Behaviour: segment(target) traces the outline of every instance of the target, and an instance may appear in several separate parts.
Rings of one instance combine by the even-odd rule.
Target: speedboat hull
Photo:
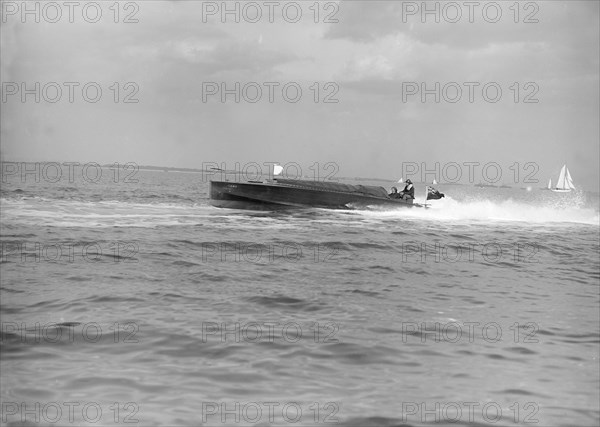
[[[403,206],[407,207],[420,206],[411,200],[391,199],[387,196],[387,192],[382,187],[358,186],[335,183],[325,183],[297,180],[275,180],[267,182],[244,182],[210,181],[210,202],[213,206],[225,208],[261,210],[275,210],[297,208],[359,209],[375,206]]]

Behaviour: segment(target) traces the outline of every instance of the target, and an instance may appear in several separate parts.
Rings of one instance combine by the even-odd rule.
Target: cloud
[[[487,45],[518,42],[525,43],[551,42],[555,44],[569,44],[573,38],[579,39],[587,48],[594,44],[597,31],[598,3],[583,1],[561,2],[552,1],[522,2],[516,8],[514,3],[504,2],[471,2],[472,6],[467,2],[418,1],[351,1],[345,0],[340,2],[339,25],[331,26],[325,37],[333,39],[346,39],[356,42],[368,43],[390,35],[404,34],[415,40],[430,45],[443,45],[459,49],[478,49]]]
[[[419,15],[401,16],[408,2],[378,1],[344,1],[339,4],[338,23],[314,23],[310,2],[303,3],[304,19],[300,22],[221,23],[219,19],[202,21],[201,2],[141,2],[137,24],[116,24],[110,20],[94,24],[24,24],[14,20],[0,27],[3,81],[98,81],[106,91],[101,103],[21,103],[18,98],[2,105],[2,154],[32,160],[54,159],[133,162],[196,168],[203,161],[296,161],[304,164],[338,162],[344,175],[394,174],[400,161],[454,160],[503,159],[506,163],[532,161],[551,165],[568,161],[575,171],[591,170],[585,179],[598,182],[599,46],[598,2],[538,2],[537,24],[514,23],[509,8],[515,2],[502,2],[504,16],[500,22],[422,23]],[[279,92],[276,102],[220,102],[220,96],[203,103],[202,82],[214,82],[228,85],[271,82],[297,82],[305,90],[299,103],[284,102]],[[411,82],[428,85],[473,81],[480,83],[477,102],[422,102],[419,95],[403,100],[402,83]],[[125,82],[135,82],[139,87],[139,104],[114,103],[109,85]],[[504,91],[499,103],[489,103],[481,99],[481,85],[496,81]],[[537,83],[539,103],[523,104],[527,82]],[[338,103],[323,103],[327,81],[336,84]],[[513,84],[518,83],[519,102],[513,102]],[[317,102],[313,97],[318,86]]]

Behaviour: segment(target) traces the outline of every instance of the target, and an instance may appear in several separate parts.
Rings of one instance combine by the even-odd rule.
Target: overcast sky
[[[587,189],[598,191],[599,173],[599,1],[499,2],[502,16],[497,20],[497,8],[482,2],[471,10],[462,1],[448,6],[440,2],[440,23],[434,15],[421,16],[421,2],[344,1],[314,8],[313,1],[302,2],[302,17],[296,23],[294,6],[274,5],[273,23],[269,22],[269,8],[260,1],[263,16],[255,23],[256,9],[239,4],[240,18],[226,14],[226,23],[218,10],[222,2],[162,1],[120,3],[119,16],[115,16],[114,1],[100,2],[102,15],[96,24],[85,21],[81,5],[73,11],[73,23],[69,22],[69,9],[62,7],[62,18],[55,23],[56,9],[48,8],[40,11],[40,24],[33,15],[22,15],[21,2],[2,2],[1,77],[3,82],[1,151],[6,161],[133,162],[148,165],[200,168],[203,162],[224,162],[232,169],[235,162],[295,162],[307,169],[315,162],[339,164],[338,176],[400,178],[402,162],[424,162],[432,168],[436,162],[495,162],[502,166],[504,183],[512,183],[514,171],[508,167],[519,161],[521,178],[533,169],[523,169],[526,162],[535,162],[540,168],[534,176],[545,184],[550,176],[555,181],[561,166],[567,162],[576,183]],[[233,95],[209,94],[206,89],[254,82],[236,103]],[[82,85],[94,81],[97,85],[88,86],[89,100],[96,96],[94,87],[101,87],[103,96],[95,104],[82,98]],[[22,103],[21,83],[33,90],[40,81],[40,102],[28,94]],[[440,103],[433,92],[421,101],[422,82],[431,90],[440,82]],[[285,101],[281,89],[288,82],[288,100],[296,96],[294,87],[301,87],[302,94],[296,103]],[[57,96],[51,81],[62,87],[63,94],[56,102],[47,102]],[[256,98],[256,86],[262,86],[262,97],[253,103],[243,98]],[[73,104],[65,82],[75,82]],[[85,18],[93,22],[96,9],[87,8]],[[269,102],[268,84],[273,85],[273,102]],[[456,102],[456,87],[462,87],[462,97]],[[481,181],[480,169],[475,169],[475,182]],[[124,103],[125,94],[138,103]],[[469,102],[469,86],[473,91],[473,102]],[[481,89],[487,84],[487,99]]]

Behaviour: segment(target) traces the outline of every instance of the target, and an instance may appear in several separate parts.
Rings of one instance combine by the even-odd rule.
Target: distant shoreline
[[[216,176],[220,175],[238,175],[242,172],[236,170],[207,169],[174,167],[147,165],[136,165],[139,171],[185,173],[208,174]],[[44,164],[55,163],[61,165],[71,165],[75,164],[77,168],[87,164],[96,164],[105,169],[114,168],[116,163],[121,167],[128,164],[117,162],[100,164],[96,162],[87,162],[65,161],[61,162],[57,161],[41,161],[37,162],[27,161],[12,161],[3,159],[0,164],[10,163],[15,164],[33,164],[37,163]],[[435,184],[413,180],[414,184],[433,186],[473,186],[479,188],[502,188],[526,190],[526,187],[511,186],[504,184],[482,184],[464,183],[458,182],[454,183],[450,182],[444,182]],[[360,181],[358,182],[371,181],[385,182],[403,186],[403,183],[398,183],[395,179],[371,177],[341,177],[341,176],[331,181]],[[309,180],[313,177],[304,177],[296,179],[305,179]],[[544,187],[535,187],[534,185],[533,189],[547,189]]]

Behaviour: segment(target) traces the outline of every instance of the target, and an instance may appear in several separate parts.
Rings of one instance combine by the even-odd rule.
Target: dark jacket
[[[410,197],[414,199],[414,186],[411,182],[411,184],[407,184],[401,194],[405,195],[409,195]]]

